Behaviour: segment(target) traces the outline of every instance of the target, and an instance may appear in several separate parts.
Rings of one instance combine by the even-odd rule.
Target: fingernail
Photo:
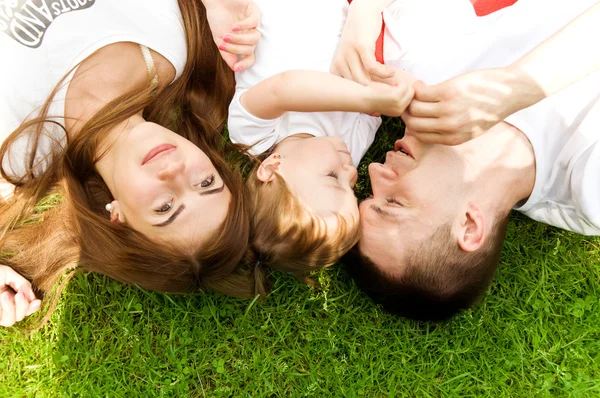
[[[224,51],[226,50],[226,46],[223,44],[222,44],[218,46],[219,50]]]
[[[239,31],[240,30],[240,26],[236,25],[235,24],[232,28],[232,31],[235,32]]]
[[[242,67],[240,66],[235,66],[234,68],[234,72],[240,72],[242,69]]]
[[[223,37],[223,41],[227,43],[231,42],[232,40],[232,36],[228,35],[227,35]]]

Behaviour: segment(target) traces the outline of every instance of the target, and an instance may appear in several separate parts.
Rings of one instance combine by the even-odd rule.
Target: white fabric
[[[288,136],[299,133],[308,133],[317,136],[340,136],[346,143],[356,166],[369,147],[381,122],[380,118],[371,117],[365,114],[341,112],[320,112],[308,113],[288,112],[278,119],[264,120],[253,116],[244,109],[239,100],[245,91],[266,78],[291,69],[302,69],[328,71],[342,31],[348,6],[347,0],[255,0],[261,10],[261,28],[263,35],[256,48],[256,62],[253,67],[236,75],[236,92],[229,109],[228,130],[232,141],[254,146],[252,150],[253,154],[261,154]]]
[[[79,63],[98,49],[116,42],[134,42],[148,47],[161,54],[174,65],[178,78],[186,63],[186,43],[180,10],[175,0],[0,0],[0,140],[2,141],[28,117],[34,117],[60,80]],[[15,175],[22,175],[26,168],[22,161],[29,141],[27,136],[11,147],[10,166]],[[49,111],[49,116],[56,116],[58,122],[63,123],[64,101],[69,83],[69,77],[56,95]],[[48,153],[52,140],[64,141],[64,134],[61,129],[48,126],[51,130],[47,139],[40,146],[36,155],[38,159]],[[3,159],[5,165],[10,159]]]
[[[595,0],[519,0],[514,5],[486,17],[478,18],[468,10],[469,0],[402,0],[394,3],[384,14],[387,26],[384,50],[385,62],[404,68],[429,84],[434,84],[470,70],[508,65],[521,57],[595,3]],[[524,132],[532,144],[536,160],[536,181],[530,198],[517,209],[535,220],[587,235],[600,235],[600,100],[600,73],[595,73],[573,86],[509,117],[505,120]]]

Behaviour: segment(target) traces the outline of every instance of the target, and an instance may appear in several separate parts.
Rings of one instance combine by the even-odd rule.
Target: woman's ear
[[[281,156],[277,153],[273,153],[264,160],[259,167],[257,171],[257,177],[262,183],[271,182],[275,180],[275,172],[278,171],[279,167],[281,163]]]
[[[114,200],[106,206],[106,208],[110,213],[110,221],[115,224],[124,224],[125,220],[123,214],[120,209],[120,205],[118,201]]]
[[[471,202],[470,201],[465,212],[462,216],[459,225],[457,225],[456,230],[457,242],[463,251],[469,252],[473,252],[481,248],[485,242],[487,237],[485,233],[486,221],[485,214],[478,206]]]

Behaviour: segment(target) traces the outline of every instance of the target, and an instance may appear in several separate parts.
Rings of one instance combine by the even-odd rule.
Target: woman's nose
[[[185,169],[185,164],[181,161],[175,161],[169,163],[162,168],[157,172],[157,177],[162,180],[165,180],[176,177],[179,174]]]

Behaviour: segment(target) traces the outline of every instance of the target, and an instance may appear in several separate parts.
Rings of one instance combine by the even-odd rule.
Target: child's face
[[[352,189],[357,180],[357,171],[354,165],[346,144],[340,137],[315,137],[305,138],[301,136],[292,136],[279,143],[276,149],[267,161],[275,161],[275,169],[284,179],[290,188],[314,214],[323,217],[331,216],[336,212],[344,217],[351,216],[354,220],[358,220],[358,211],[357,200]]]

